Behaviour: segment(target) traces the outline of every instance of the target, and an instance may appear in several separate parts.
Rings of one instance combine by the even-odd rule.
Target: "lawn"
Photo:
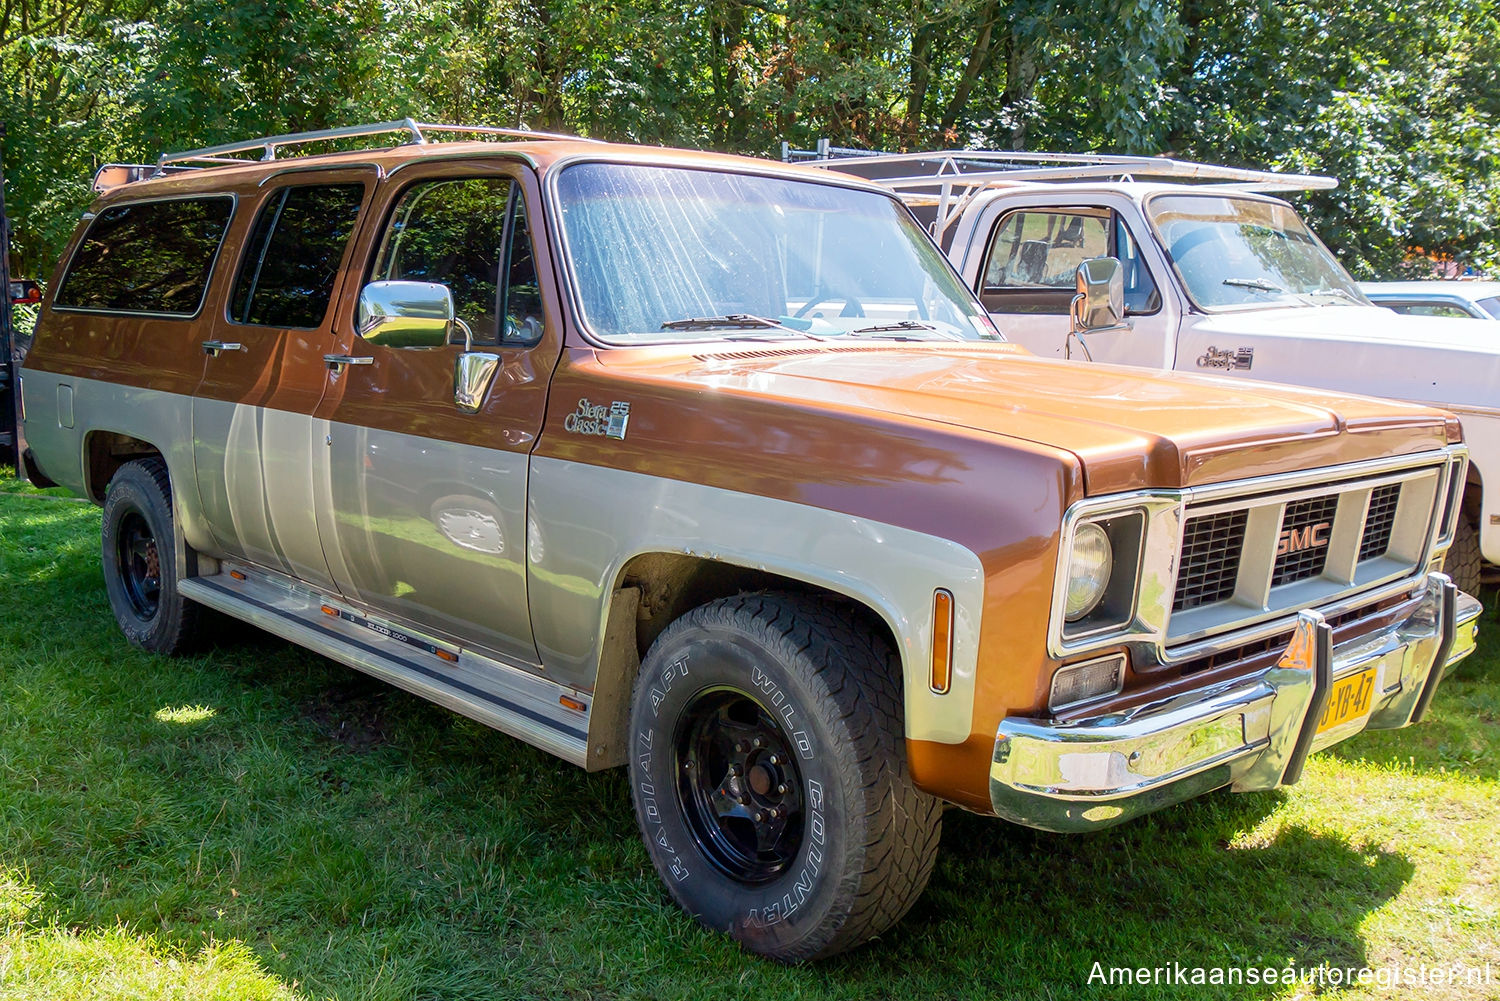
[[[1439,986],[1417,992],[1430,997],[1500,997],[1500,622],[1488,613],[1479,651],[1440,690],[1428,722],[1405,731],[1366,735],[1312,760],[1301,784],[1288,792],[1213,796],[1110,831],[1079,837],[1049,836],[950,811],[932,886],[907,919],[875,944],[825,963],[791,969],[744,955],[727,939],[701,931],[670,903],[639,843],[622,773],[588,775],[513,740],[273,638],[229,626],[213,652],[181,661],[158,659],[128,647],[115,629],[99,575],[97,508],[0,479],[0,998],[358,999],[563,998],[984,998],[1401,996],[1401,990],[1265,985],[1111,987],[1089,982],[1096,961],[1105,967],[1491,965],[1489,986]]]

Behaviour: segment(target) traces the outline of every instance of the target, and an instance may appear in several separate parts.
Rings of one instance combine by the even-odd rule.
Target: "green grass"
[[[1313,760],[1302,783],[1286,793],[1211,796],[1107,832],[1077,838],[1045,835],[950,811],[932,887],[900,926],[869,947],[825,963],[791,969],[744,955],[727,939],[701,931],[669,902],[640,845],[621,773],[590,775],[411,696],[253,631],[229,629],[213,653],[175,661],[128,648],[113,626],[98,567],[98,510],[0,478],[0,997],[241,999],[690,998],[1295,997],[1303,987],[1089,987],[1094,962],[1106,966],[1494,964],[1497,981],[1487,988],[1438,988],[1428,996],[1500,996],[1500,658],[1491,614],[1478,652],[1440,691],[1428,722],[1405,731],[1365,735]],[[1328,997],[1386,995],[1375,987],[1328,992]]]

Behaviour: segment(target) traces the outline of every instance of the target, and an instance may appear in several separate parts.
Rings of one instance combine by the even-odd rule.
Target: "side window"
[[[1457,305],[1432,302],[1434,303],[1391,303],[1383,304],[1396,311],[1412,315],[1451,318],[1472,318],[1472,314]]]
[[[92,222],[71,261],[54,301],[57,308],[155,314],[188,317],[198,313],[221,241],[233,211],[233,200],[223,196],[139,203],[103,209]]]
[[[1160,294],[1140,251],[1140,247],[1122,218],[1116,213],[1114,219],[1114,256],[1121,262],[1124,281],[1124,298],[1127,315],[1156,313],[1162,304]]]
[[[509,179],[490,177],[433,180],[416,183],[402,194],[392,214],[370,279],[427,281],[447,285],[453,297],[456,316],[469,326],[475,344],[532,344],[541,338],[542,308],[527,219],[519,187]]]
[[[1015,211],[1002,219],[991,241],[984,269],[981,297],[990,311],[1000,312],[1065,314],[1074,291],[1076,267],[1086,259],[1109,255],[1110,235],[1109,213],[1101,210],[1062,209]]]
[[[356,224],[364,194],[363,184],[289,186],[275,191],[262,208],[241,263],[228,316],[237,323],[288,328],[316,328],[324,322],[341,261]]]

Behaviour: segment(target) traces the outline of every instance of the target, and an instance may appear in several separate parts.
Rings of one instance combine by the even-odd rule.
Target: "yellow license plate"
[[[1366,715],[1370,712],[1375,692],[1375,668],[1371,668],[1338,680],[1333,685],[1327,705],[1316,729],[1320,733]]]

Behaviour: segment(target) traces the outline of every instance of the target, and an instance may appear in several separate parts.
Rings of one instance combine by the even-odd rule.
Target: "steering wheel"
[[[839,314],[842,317],[865,317],[865,310],[859,300],[849,294],[827,294],[811,300],[794,313],[794,318],[801,318],[818,306],[826,302],[842,300],[845,304]]]

